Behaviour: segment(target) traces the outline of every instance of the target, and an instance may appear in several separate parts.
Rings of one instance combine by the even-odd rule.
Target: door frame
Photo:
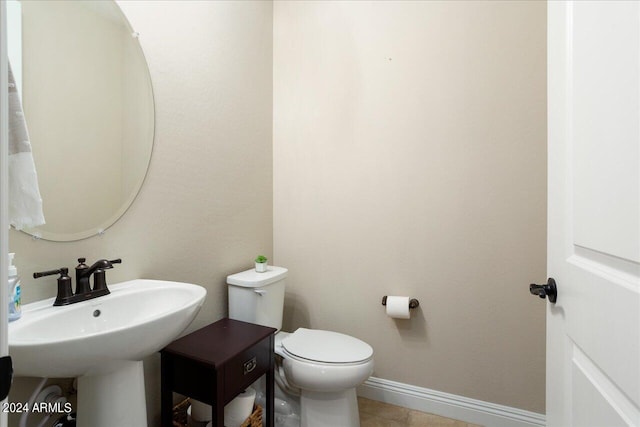
[[[5,0],[0,0],[0,291],[0,357],[8,355],[8,295],[6,291],[6,284],[8,280],[7,262],[9,225],[8,220],[8,116],[8,70],[7,47],[6,16],[6,4]],[[7,413],[0,411],[0,427],[8,427]]]

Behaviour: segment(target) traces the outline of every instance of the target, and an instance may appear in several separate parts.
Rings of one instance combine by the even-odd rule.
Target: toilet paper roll
[[[190,405],[187,409],[187,427],[206,427],[208,423],[210,426],[211,422],[212,421],[198,421],[194,419],[191,415],[191,407]],[[210,414],[208,418],[211,418]]]
[[[191,398],[191,408],[190,406],[191,414],[191,418],[195,421],[202,422],[211,421],[212,410],[211,406]]]
[[[410,319],[410,313],[409,304],[410,298],[405,296],[387,296],[386,303],[386,313],[389,317],[399,319]]]
[[[254,389],[250,387],[240,394],[225,406],[224,411],[224,422],[226,427],[240,427],[243,422],[250,416],[253,411],[253,409],[256,393]]]

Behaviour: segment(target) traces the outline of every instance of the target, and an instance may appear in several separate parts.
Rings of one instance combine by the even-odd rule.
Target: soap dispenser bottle
[[[13,321],[19,319],[21,316],[21,288],[20,279],[17,273],[17,269],[13,264],[15,253],[9,253],[8,272],[8,292],[9,296],[8,313],[8,320]]]

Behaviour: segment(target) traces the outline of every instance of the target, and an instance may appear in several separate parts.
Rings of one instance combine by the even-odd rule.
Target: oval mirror
[[[137,36],[115,1],[33,1],[8,1],[10,60],[21,95],[42,197],[46,225],[24,231],[45,240],[62,241],[80,240],[103,232],[124,214],[140,190],[150,161],[154,135],[154,106],[150,74]]]

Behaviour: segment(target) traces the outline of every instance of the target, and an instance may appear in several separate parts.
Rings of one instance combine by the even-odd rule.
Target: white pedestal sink
[[[91,300],[61,307],[53,307],[53,298],[23,306],[22,318],[9,324],[9,352],[13,359],[15,375],[55,378],[78,377],[78,415],[77,422],[79,427],[145,427],[147,423],[142,359],[158,351],[175,339],[192,322],[204,301],[207,292],[203,287],[185,283],[139,279],[109,286],[111,294]]]

